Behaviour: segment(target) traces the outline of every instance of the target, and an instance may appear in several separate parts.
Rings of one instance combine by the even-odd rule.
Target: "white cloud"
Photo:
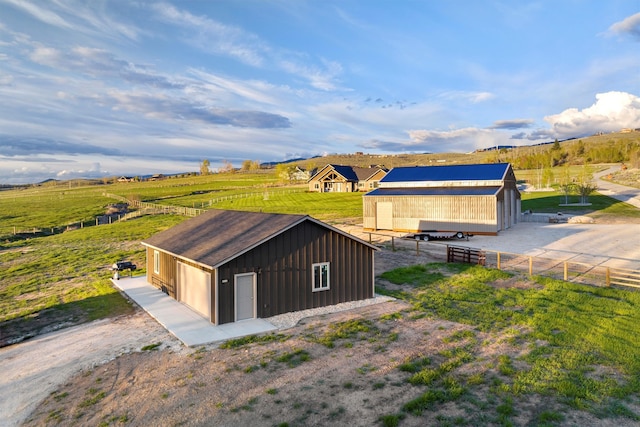
[[[600,132],[606,132],[617,131],[623,128],[635,128],[640,127],[640,97],[629,93],[614,91],[610,92],[597,94],[595,103],[589,107],[582,110],[575,108],[569,108],[558,114],[546,116],[544,120],[550,124],[556,137],[561,138],[575,137]]]
[[[325,91],[333,91],[337,89],[336,79],[343,71],[342,65],[336,61],[332,61],[321,58],[315,64],[306,54],[293,52],[270,45],[257,35],[236,26],[226,25],[207,17],[194,15],[187,11],[178,9],[172,5],[165,3],[154,5],[153,9],[160,20],[173,25],[177,25],[190,31],[184,41],[204,52],[232,57],[247,65],[258,68],[272,68],[281,70],[305,80],[314,88]]]
[[[614,23],[609,29],[610,32],[614,34],[628,34],[637,39],[640,40],[640,12],[630,16],[621,21]]]
[[[56,13],[38,6],[38,4],[26,1],[16,0],[5,0],[3,1],[27,13],[36,19],[47,24],[62,28],[72,28],[72,25]]]
[[[267,47],[256,36],[237,27],[223,24],[207,17],[193,15],[189,12],[178,9],[172,5],[165,3],[154,5],[153,9],[157,14],[158,18],[168,23],[184,27],[194,31],[186,41],[207,52],[227,55],[235,58],[246,64],[256,67],[261,67],[264,63],[265,59],[262,53]]]

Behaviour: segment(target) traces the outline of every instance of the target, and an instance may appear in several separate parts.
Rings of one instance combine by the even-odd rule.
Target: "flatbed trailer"
[[[458,231],[456,232],[441,231],[433,230],[424,231],[413,233],[403,236],[403,238],[414,240],[421,240],[425,241],[436,240],[463,239],[467,239],[473,235],[467,232]]]

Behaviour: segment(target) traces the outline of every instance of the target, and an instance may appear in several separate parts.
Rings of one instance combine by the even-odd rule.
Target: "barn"
[[[351,235],[306,215],[292,215],[220,210],[210,210],[197,217],[182,222],[143,241],[147,256],[147,282],[185,304],[216,325],[255,318],[265,318],[285,313],[374,297],[374,254],[376,247]]]
[[[378,188],[366,194],[363,198],[363,227],[367,230],[388,230],[414,232],[431,230],[494,235],[518,222],[521,209],[521,197],[517,188],[515,175],[510,164],[506,163],[404,167],[393,168],[380,182]]]

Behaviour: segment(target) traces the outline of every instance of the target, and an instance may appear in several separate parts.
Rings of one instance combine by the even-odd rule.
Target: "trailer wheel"
[[[425,241],[429,241],[431,238],[431,236],[427,234],[423,235],[423,240]]]
[[[416,234],[413,236],[414,240],[421,240],[421,236],[418,234]]]
[[[464,237],[464,233],[460,232],[458,232],[457,231],[456,236],[459,239],[463,239]]]

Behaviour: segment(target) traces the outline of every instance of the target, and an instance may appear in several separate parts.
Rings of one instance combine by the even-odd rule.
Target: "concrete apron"
[[[111,279],[112,283],[177,338],[187,346],[190,347],[227,340],[235,338],[277,330],[275,326],[263,319],[252,319],[220,325],[214,325],[184,304],[174,299],[148,283],[145,276],[129,277],[124,276],[117,280]]]

